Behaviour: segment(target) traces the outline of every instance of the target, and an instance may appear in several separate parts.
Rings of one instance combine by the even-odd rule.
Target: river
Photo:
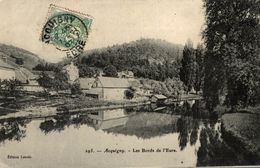
[[[76,168],[95,167],[156,166],[164,167],[169,166],[185,166],[232,165],[237,165],[241,164],[241,157],[230,147],[225,142],[221,137],[221,122],[217,119],[209,119],[202,114],[197,103],[193,104],[184,103],[184,105],[169,107],[143,106],[120,109],[97,111],[90,113],[85,113],[70,115],[60,115],[48,118],[32,119],[19,119],[8,120],[0,122],[0,167],[39,168],[68,168],[72,167]]]

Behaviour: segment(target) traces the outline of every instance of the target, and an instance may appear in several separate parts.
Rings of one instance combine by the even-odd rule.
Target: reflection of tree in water
[[[32,120],[28,120],[29,119],[25,120],[12,120],[4,121],[0,123],[0,143],[2,143],[6,140],[12,140],[19,141],[23,138],[26,137],[26,125]]]
[[[179,133],[179,144],[181,151],[186,147],[189,142],[191,145],[195,145],[198,139],[199,129],[200,123],[201,123],[199,114],[197,117],[199,119],[194,119],[195,113],[201,108],[201,104],[197,101],[192,107],[188,102],[184,102],[184,104],[182,105],[177,104],[163,108],[155,106],[156,107],[147,106],[135,107],[131,107],[125,111],[130,114],[133,110],[137,114],[132,116],[127,120],[126,124],[108,129],[104,131],[115,133],[115,134],[134,135],[140,138],[146,139],[171,133]],[[182,117],[179,118],[179,115],[174,114],[181,114]],[[162,110],[156,110],[161,109]]]
[[[192,129],[190,135],[190,145],[195,145],[197,141],[198,137],[199,125],[199,121],[197,120],[193,120],[193,124]]]
[[[195,145],[198,139],[200,140],[200,146],[197,154],[198,156],[197,162],[197,166],[215,166],[230,165],[234,165],[241,164],[239,161],[239,157],[241,161],[241,159],[235,151],[231,148],[221,139],[220,124],[215,120],[201,120],[186,116],[182,116],[177,123],[177,130],[179,133],[179,146],[181,150],[184,150],[186,146],[190,143],[190,145]]]
[[[178,120],[177,127],[178,125],[179,139],[179,145],[181,150],[183,150],[186,146],[189,141],[190,145],[195,145],[198,139],[200,126],[207,125],[209,124],[210,128],[214,129],[215,123],[216,125],[217,120],[216,118],[212,119],[213,118],[209,119],[210,118],[210,114],[206,111],[204,110],[203,106],[204,106],[202,101],[195,101],[195,103],[191,107],[189,103],[187,102],[183,102],[185,103],[181,106],[176,106],[175,109],[178,113],[182,115],[182,117]],[[215,134],[219,135],[219,132]]]
[[[132,114],[130,113],[136,112],[136,115],[130,116],[126,123],[122,125],[105,130],[105,131],[115,133],[115,134],[134,135],[140,138],[146,139],[171,133],[175,133],[175,132],[179,133],[179,144],[182,151],[186,147],[187,143],[191,143],[189,144],[194,146],[197,141],[199,132],[200,120],[198,119],[194,119],[193,116],[194,114],[193,109],[197,109],[201,107],[198,102],[193,105],[197,107],[195,108],[191,107],[187,101],[182,105],[176,104],[165,108],[157,107],[158,106],[153,107],[149,106],[133,107],[126,109],[126,113]],[[180,114],[183,116],[179,118],[179,115],[173,115],[175,114]]]
[[[189,141],[190,143],[190,145],[195,145],[196,141],[197,143],[198,136],[199,124],[199,120],[194,119],[191,117],[186,117],[182,116],[177,122],[177,131],[179,134],[179,138],[178,136],[179,141],[179,145],[181,150],[183,150],[187,145]]]
[[[40,124],[40,128],[45,134],[49,133],[53,131],[57,131],[59,132],[65,130],[65,128],[70,126],[73,125],[75,129],[76,128],[79,128],[81,125],[86,124],[90,122],[88,117],[85,115],[59,115],[54,117],[53,118],[53,119],[46,120]]]
[[[183,150],[186,146],[188,141],[189,135],[188,131],[189,132],[188,128],[190,128],[185,124],[189,124],[185,118],[180,118],[177,122],[177,130],[179,133],[179,138],[178,136],[179,141],[179,145],[181,150]]]
[[[198,154],[197,166],[209,166],[238,165],[239,163],[238,154],[223,141],[222,140],[220,136],[220,128],[216,130],[214,129],[215,125],[215,124],[211,123],[207,125],[201,130],[200,137],[200,141],[201,145],[198,151],[197,156]]]
[[[190,116],[194,118],[201,119],[205,118],[206,119],[212,118],[211,114],[205,109],[205,104],[203,101],[199,100],[196,100],[195,99],[194,104],[189,101],[185,101],[183,104],[177,103],[174,104],[168,107],[167,106],[167,110],[171,111],[171,114],[178,114],[186,116]]]
[[[179,145],[181,150],[184,150],[188,143],[189,141],[190,145],[195,145],[198,139],[199,129],[201,121],[200,118],[201,117],[200,115],[201,105],[199,101],[197,101],[193,104],[192,108],[189,103],[185,102],[184,103],[182,106],[176,106],[175,109],[178,113],[182,114],[182,117],[178,120],[177,125],[177,130],[179,134],[179,138],[178,136],[179,141]]]

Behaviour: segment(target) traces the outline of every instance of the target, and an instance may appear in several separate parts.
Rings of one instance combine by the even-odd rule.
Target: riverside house
[[[15,79],[21,82],[22,84],[22,89],[23,91],[34,92],[39,92],[43,91],[43,88],[40,86],[39,85],[36,79],[37,79],[35,75],[30,71],[29,70],[9,61],[4,57],[3,59],[0,59],[0,79],[3,80],[8,80]]]
[[[152,103],[163,104],[164,102],[167,98],[166,96],[158,94],[154,94],[156,95],[152,95],[151,100]]]
[[[130,89],[131,85],[131,81],[127,79],[120,78],[106,77],[99,77],[95,78],[81,78],[79,79],[80,87],[83,93],[85,93],[85,95],[91,95],[91,96],[99,99],[108,100],[121,100],[126,99],[126,91]]]
[[[81,91],[83,91],[81,92],[87,96],[99,99],[101,98],[99,96],[101,95],[98,90],[94,89],[92,89],[94,83],[96,79],[97,78],[79,78],[77,82],[79,83]]]

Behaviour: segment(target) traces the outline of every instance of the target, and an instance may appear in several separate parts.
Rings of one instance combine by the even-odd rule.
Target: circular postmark
[[[49,18],[44,27],[42,31],[42,35],[41,40],[46,43],[49,43],[55,45],[57,49],[64,51],[72,50],[73,49],[82,44],[85,44],[88,34],[88,30],[83,21],[78,17],[72,14],[71,14],[65,13],[67,14],[59,14]]]

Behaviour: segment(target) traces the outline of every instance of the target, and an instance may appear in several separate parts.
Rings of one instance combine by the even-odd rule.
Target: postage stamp
[[[46,22],[42,30],[41,37],[41,41],[45,43],[54,45],[58,49],[66,52],[67,57],[75,57],[79,55],[84,49],[89,32],[91,26],[93,21],[93,17],[89,15],[84,14],[67,9],[59,7],[55,5],[51,4],[49,10]]]

